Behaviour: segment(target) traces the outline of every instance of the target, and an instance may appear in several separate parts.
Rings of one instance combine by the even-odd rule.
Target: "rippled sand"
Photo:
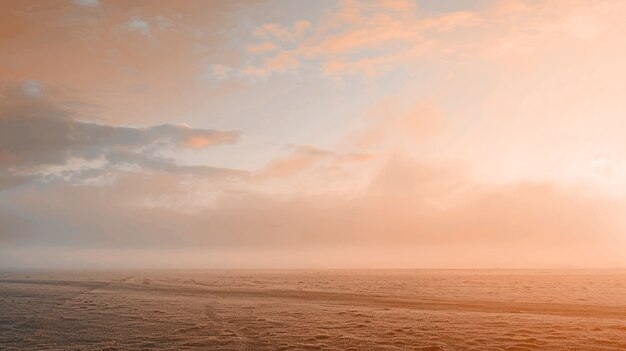
[[[78,273],[0,274],[0,350],[108,349],[139,349],[264,350],[298,349],[303,350],[560,350],[626,350],[626,271],[513,271],[491,270],[441,271],[210,271],[180,272]]]

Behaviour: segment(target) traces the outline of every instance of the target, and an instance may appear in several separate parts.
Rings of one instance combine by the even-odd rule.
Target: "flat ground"
[[[198,271],[82,273],[0,273],[0,350],[49,350],[74,349],[97,350],[129,349],[274,350],[287,349],[316,350],[504,350],[626,350],[626,271],[538,271],[468,270],[458,271],[399,270],[395,271]]]

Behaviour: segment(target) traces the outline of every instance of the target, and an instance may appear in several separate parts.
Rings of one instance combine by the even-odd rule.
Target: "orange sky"
[[[625,230],[626,160],[626,65],[626,4],[622,1],[527,1],[505,0],[465,1],[406,0],[372,1],[138,1],[94,0],[34,1],[0,0],[0,267],[182,268],[535,267],[626,267],[626,234]]]

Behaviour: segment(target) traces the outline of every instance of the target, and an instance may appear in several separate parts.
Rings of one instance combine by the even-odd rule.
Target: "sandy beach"
[[[337,271],[202,271],[63,273],[5,273],[0,275],[0,348],[8,350],[52,350],[75,349],[94,350],[137,349],[164,350],[196,349],[203,350],[488,350],[626,350],[626,271],[557,271],[445,270]]]

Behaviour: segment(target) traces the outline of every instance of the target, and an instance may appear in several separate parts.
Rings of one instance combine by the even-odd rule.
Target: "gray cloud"
[[[88,7],[97,7],[99,4],[99,0],[74,0],[74,2],[76,5]]]
[[[29,181],[34,176],[44,173],[46,168],[66,165],[72,158],[84,162],[102,160],[101,164],[95,167],[88,165],[71,170],[58,170],[67,179],[77,179],[92,175],[100,174],[112,167],[135,166],[146,170],[183,173],[195,172],[203,176],[223,174],[237,174],[237,172],[206,166],[181,166],[173,159],[160,156],[160,152],[167,149],[186,148],[203,148],[221,144],[231,144],[238,140],[239,132],[194,128],[184,125],[165,124],[145,127],[138,127],[111,125],[81,120],[76,108],[61,105],[31,92],[33,84],[29,83],[26,88],[5,87],[0,99],[0,188]]]
[[[246,171],[201,165],[178,165],[174,159],[155,156],[146,156],[140,153],[120,151],[107,152],[106,159],[110,165],[122,167],[135,165],[140,166],[143,170],[165,172],[173,174],[184,175],[191,175],[202,178],[207,177],[234,177],[241,178],[247,176],[248,172]]]

